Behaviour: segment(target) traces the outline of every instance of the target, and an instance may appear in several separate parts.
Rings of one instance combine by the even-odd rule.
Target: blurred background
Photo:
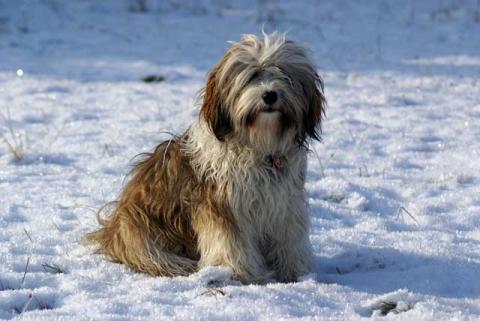
[[[298,41],[310,48],[320,69],[340,72],[389,70],[430,75],[457,72],[469,74],[480,70],[480,0],[408,0],[404,1],[384,0],[361,1],[311,0],[296,1],[250,0],[239,1],[225,0],[88,0],[72,1],[50,0],[0,0],[0,71],[15,71],[20,68],[27,73],[58,76],[80,80],[128,80],[138,78],[153,71],[167,73],[174,66],[183,66],[186,75],[196,71],[205,72],[218,60],[228,46],[227,41],[235,41],[244,33],[260,33],[263,28],[267,33],[276,30],[287,32],[290,38]]]

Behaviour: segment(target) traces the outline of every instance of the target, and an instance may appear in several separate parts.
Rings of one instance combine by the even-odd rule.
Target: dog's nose
[[[276,102],[278,97],[277,98],[277,93],[274,91],[266,91],[262,96],[263,99],[266,104],[271,105]]]

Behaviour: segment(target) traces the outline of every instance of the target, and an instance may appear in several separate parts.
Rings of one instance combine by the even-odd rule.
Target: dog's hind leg
[[[152,224],[144,217],[130,213],[122,212],[126,209],[118,208],[113,216],[109,219],[102,221],[103,227],[96,231],[87,235],[84,240],[88,243],[93,243],[99,246],[98,253],[109,255],[113,260],[126,264],[135,270],[157,276],[165,276],[188,275],[196,270],[196,261],[180,255],[169,249],[167,249],[166,242],[160,230],[154,230]]]

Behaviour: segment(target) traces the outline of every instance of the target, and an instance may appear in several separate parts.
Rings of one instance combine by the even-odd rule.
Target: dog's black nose
[[[266,91],[262,96],[263,99],[266,104],[271,105],[277,101],[277,93],[274,91]]]

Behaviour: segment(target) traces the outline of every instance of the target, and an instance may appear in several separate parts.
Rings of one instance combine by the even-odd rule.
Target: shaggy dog
[[[312,255],[309,240],[309,219],[304,187],[309,139],[319,139],[320,125],[325,105],[322,82],[304,48],[286,39],[284,34],[274,33],[261,36],[246,35],[238,42],[233,44],[210,74],[203,95],[203,102],[198,120],[182,135],[162,143],[134,167],[131,178],[113,207],[108,218],[100,220],[102,227],[85,238],[97,245],[100,252],[139,271],[158,276],[187,275],[204,267],[220,265],[231,268],[235,278],[245,283],[263,283],[274,278],[282,282],[295,281],[299,276],[309,272],[312,265]]]

